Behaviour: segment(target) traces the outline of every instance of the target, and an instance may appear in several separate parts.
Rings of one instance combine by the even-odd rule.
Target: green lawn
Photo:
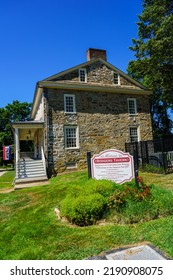
[[[8,171],[1,176],[0,177],[0,190],[4,188],[12,188],[12,184],[14,179],[14,171],[12,170],[10,171]],[[4,172],[2,171],[0,171],[0,172]],[[4,170],[5,172],[5,169]]]
[[[168,257],[173,258],[173,215],[148,222],[146,222],[130,225],[119,225],[109,224],[84,227],[71,226],[64,222],[58,220],[54,212],[55,208],[58,204],[65,196],[71,186],[74,185],[81,186],[87,179],[87,172],[78,172],[67,174],[51,179],[49,186],[35,187],[19,190],[8,193],[0,193],[0,260],[19,259],[38,259],[42,260],[51,259],[83,259],[96,254],[115,248],[144,241],[150,242],[168,255]],[[173,174],[167,175],[160,175],[145,173],[139,174],[148,182],[154,183],[168,189],[173,190]],[[12,172],[8,172],[0,177],[0,186],[4,188],[9,188],[14,176]]]

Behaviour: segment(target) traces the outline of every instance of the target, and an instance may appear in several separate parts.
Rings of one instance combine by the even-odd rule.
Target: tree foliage
[[[32,104],[30,103],[25,102],[21,103],[17,100],[12,103],[13,104],[9,104],[5,107],[3,108],[0,108],[0,149],[2,149],[2,146],[5,145],[9,145],[13,144],[14,140],[13,134],[12,130],[11,125],[12,122],[25,121],[29,120],[30,113]]]
[[[167,0],[143,0],[143,9],[142,13],[139,17],[138,28],[138,39],[132,39],[133,46],[129,48],[135,52],[136,60],[129,62],[127,71],[133,78],[141,82],[153,91],[153,95],[151,97],[151,110],[153,121],[154,137],[166,136],[171,134],[171,128],[172,124],[168,114],[168,109],[173,107],[173,1]]]

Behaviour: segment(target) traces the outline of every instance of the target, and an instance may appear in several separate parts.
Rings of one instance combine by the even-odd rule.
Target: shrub
[[[126,193],[124,191],[118,190],[114,192],[114,194],[109,197],[108,207],[111,208],[113,208],[117,210],[117,211],[121,211],[119,210],[126,205]]]
[[[79,196],[80,195],[86,195],[86,188],[83,186],[71,186],[68,191],[68,197],[75,198]]]
[[[71,222],[81,226],[94,224],[98,220],[101,218],[106,208],[109,196],[114,192],[115,188],[114,183],[110,181],[106,180],[98,180],[90,179],[85,185],[81,186],[73,186],[69,189],[69,193],[67,197],[62,201],[61,200],[60,206],[61,216],[64,216]]]
[[[61,215],[66,217],[71,223],[74,223],[80,226],[92,225],[93,224],[102,217],[106,207],[106,200],[101,194],[97,193],[93,194],[90,194],[86,196],[79,195],[81,196],[74,198],[70,197],[66,197],[61,203]]]
[[[130,201],[141,201],[149,197],[151,193],[150,190],[151,187],[148,186],[144,184],[143,180],[140,176],[139,178],[138,176],[139,188],[137,188],[134,182],[129,183],[117,188],[113,194],[109,198],[109,204],[108,204],[110,208],[114,208],[118,211],[120,211],[120,208],[126,206],[127,202]]]
[[[114,192],[117,185],[111,181],[107,180],[98,180],[90,179],[86,185],[85,184],[85,189],[86,193],[90,194],[94,193],[98,193],[104,196],[104,197],[108,197]]]

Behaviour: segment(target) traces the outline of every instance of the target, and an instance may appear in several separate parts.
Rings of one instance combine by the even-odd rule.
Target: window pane
[[[81,69],[80,72],[80,80],[81,82],[85,82],[86,80],[86,71],[83,69]]]
[[[66,147],[68,148],[72,147],[76,147],[77,146],[76,143],[76,139],[77,141],[76,136],[76,128],[65,128],[65,137]]]
[[[65,110],[66,108],[66,112],[74,112],[74,100],[73,96],[66,96],[65,98],[66,106]]]
[[[133,100],[128,100],[128,102],[129,114],[136,114],[136,111],[135,100],[131,99]]]
[[[118,80],[118,73],[114,73],[114,84],[118,84],[119,83]]]

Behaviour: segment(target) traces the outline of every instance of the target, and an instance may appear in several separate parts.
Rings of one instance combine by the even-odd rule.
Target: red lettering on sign
[[[130,158],[128,157],[121,157],[119,158],[95,158],[94,161],[95,164],[99,164],[110,163],[116,163],[129,162],[130,160]]]

